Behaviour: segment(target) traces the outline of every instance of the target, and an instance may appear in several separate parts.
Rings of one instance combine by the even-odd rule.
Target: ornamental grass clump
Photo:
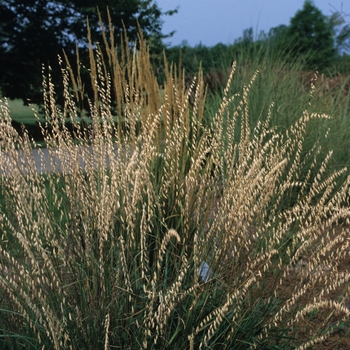
[[[78,107],[84,95],[78,69],[62,61],[65,105],[60,109],[55,102],[55,90],[49,72],[44,74],[46,124],[41,125],[47,149],[37,151],[40,162],[34,158],[31,138],[24,129],[22,135],[13,130],[7,100],[1,102],[1,146],[0,169],[1,178],[0,247],[0,342],[2,348],[22,349],[201,349],[216,348],[239,349],[257,348],[306,349],[344,331],[342,327],[349,320],[350,312],[347,307],[350,274],[342,265],[349,257],[349,179],[338,181],[347,169],[325,174],[332,154],[322,157],[320,142],[311,149],[304,149],[304,138],[309,121],[326,122],[329,116],[306,111],[283,132],[269,126],[275,110],[272,104],[266,118],[251,127],[248,97],[259,71],[242,84],[242,91],[230,97],[229,87],[234,77],[234,64],[219,108],[210,124],[204,127],[202,122],[205,111],[205,88],[200,71],[189,89],[185,88],[183,72],[165,62],[166,79],[162,88],[158,85],[149,60],[149,52],[143,39],[132,49],[127,41],[115,50],[111,26],[109,39],[103,30],[104,46],[90,47],[90,70],[93,93],[89,100],[91,123],[81,128]],[[74,129],[70,132],[63,121],[71,119]]]

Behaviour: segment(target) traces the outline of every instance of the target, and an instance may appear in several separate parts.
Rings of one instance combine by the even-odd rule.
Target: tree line
[[[162,41],[173,33],[163,34],[162,29],[162,16],[174,14],[177,9],[163,13],[153,0],[120,0],[116,1],[108,0],[51,0],[0,0],[0,87],[2,94],[11,99],[23,99],[25,103],[29,100],[34,103],[40,103],[42,99],[41,87],[42,75],[42,65],[51,67],[54,81],[59,83],[60,76],[57,55],[63,55],[62,49],[73,62],[77,46],[83,63],[88,57],[87,21],[88,20],[92,43],[101,41],[101,24],[108,28],[109,22],[113,23],[114,36],[117,44],[124,30],[131,43],[136,40],[140,27],[152,50],[160,55],[164,47]]]
[[[212,82],[213,86],[220,83],[221,78],[219,73],[228,68],[234,60],[239,62],[252,60],[261,55],[267,56],[272,61],[281,60],[293,62],[297,60],[305,70],[316,71],[329,75],[350,72],[350,25],[347,20],[348,15],[340,10],[336,10],[329,16],[325,16],[314,4],[311,0],[306,0],[303,7],[292,17],[289,25],[282,25],[272,28],[267,32],[254,33],[253,28],[244,29],[242,36],[236,39],[234,43],[230,45],[218,44],[212,47],[207,47],[201,44],[191,47],[185,41],[180,45],[167,49],[169,59],[176,62],[180,60],[189,72],[196,73],[200,63],[205,75],[214,77],[217,81]]]
[[[306,69],[328,72],[339,70],[350,71],[350,27],[346,15],[340,10],[336,10],[329,16],[325,16],[314,4],[312,0],[306,0],[302,8],[292,18],[289,25],[282,25],[270,29],[268,33],[262,32],[255,34],[252,28],[244,30],[243,35],[230,45],[218,44],[212,47],[207,47],[200,44],[192,48],[185,43],[179,46],[167,47],[164,43],[164,39],[170,37],[173,33],[162,33],[163,16],[176,14],[177,10],[163,12],[154,0],[121,0],[117,1],[105,0],[61,0],[57,1],[35,0],[0,0],[0,88],[2,94],[12,99],[19,98],[25,102],[42,103],[41,83],[42,79],[42,65],[52,67],[53,80],[58,85],[61,79],[57,56],[63,49],[70,59],[74,60],[76,50],[78,46],[82,61],[87,58],[88,47],[86,25],[88,19],[92,41],[100,41],[101,23],[108,28],[109,19],[112,23],[117,44],[125,29],[130,42],[137,40],[138,32],[140,28],[149,43],[155,67],[159,67],[165,49],[169,61],[181,62],[189,73],[197,72],[200,63],[205,74],[210,75],[213,70],[227,69],[236,57],[243,57],[247,60],[258,53],[270,55],[272,59],[303,60]],[[220,85],[220,77],[216,74],[216,83]],[[159,69],[159,79],[162,79],[162,73]]]

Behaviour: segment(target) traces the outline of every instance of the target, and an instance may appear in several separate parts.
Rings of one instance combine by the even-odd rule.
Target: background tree
[[[254,41],[254,34],[253,29],[254,28],[250,27],[244,30],[243,31],[243,36],[235,40],[235,44],[242,44],[243,46],[247,46],[251,45]]]
[[[284,58],[286,53],[287,48],[288,50],[289,41],[287,37],[288,26],[284,25],[278,25],[280,26],[273,27],[270,29],[267,35],[265,42],[265,46],[267,50],[268,50],[271,57],[271,59],[277,59]]]
[[[336,52],[334,46],[334,40],[332,27],[326,17],[322,13],[314,4],[312,0],[306,0],[302,9],[298,11],[292,19],[287,31],[286,36],[290,44],[288,43],[290,54],[294,57],[302,57],[306,59],[308,68],[321,70],[329,66],[335,57]]]
[[[55,65],[57,61],[57,54],[62,52],[62,47],[67,48],[69,52],[74,49],[73,37],[69,37],[74,33],[67,31],[68,23],[68,8],[41,0],[37,1],[33,0],[27,1],[2,1],[0,11],[0,22],[2,23],[3,35],[2,46],[3,52],[0,58],[0,83],[3,94],[10,98],[16,98],[31,99],[36,103],[41,96],[40,92],[41,80],[41,63]]]
[[[77,42],[82,50],[87,47],[86,19],[89,18],[91,34],[93,41],[100,40],[99,34],[100,30],[97,7],[99,8],[103,21],[107,26],[107,7],[109,10],[117,41],[125,26],[129,40],[133,41],[137,39],[138,24],[143,31],[145,38],[149,40],[155,50],[161,51],[163,47],[162,39],[173,34],[163,35],[161,30],[163,22],[160,16],[173,14],[176,10],[163,13],[153,0],[60,0],[56,1],[38,0],[1,0],[0,7],[0,87],[3,94],[12,99],[17,98],[23,99],[25,103],[29,99],[35,103],[40,103],[42,99],[41,89],[42,73],[42,64],[53,66],[57,66],[57,54],[62,54],[62,47],[69,55],[73,55]],[[60,69],[53,69],[53,74],[57,73],[60,77]]]
[[[349,53],[350,47],[350,25],[347,20],[350,15],[343,12],[342,8],[341,10],[337,10],[333,12],[331,16],[328,17],[329,22],[333,30],[335,46],[338,54],[341,55],[345,53]]]

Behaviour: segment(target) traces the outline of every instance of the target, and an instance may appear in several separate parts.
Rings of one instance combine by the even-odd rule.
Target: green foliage
[[[339,55],[341,55],[347,52],[348,53],[350,49],[350,24],[345,20],[348,15],[344,14],[342,10],[331,13],[333,14],[327,18],[332,28],[335,39],[335,46],[337,51]]]
[[[57,54],[62,55],[62,47],[69,57],[73,57],[77,43],[81,49],[87,47],[86,19],[90,19],[90,34],[92,38],[92,42],[96,42],[101,32],[97,5],[100,9],[102,24],[108,26],[108,15],[113,22],[116,42],[119,43],[124,26],[131,42],[137,40],[138,26],[142,29],[145,37],[149,38],[154,53],[161,53],[163,48],[162,39],[167,36],[162,34],[162,12],[153,0],[103,1],[58,0],[54,1],[39,0],[39,1],[6,0],[0,2],[0,53],[0,87],[2,94],[11,99],[18,98],[27,103],[28,99],[33,103],[42,104],[42,91],[41,87],[42,64],[52,67],[53,80],[57,86],[62,84],[57,61]],[[88,57],[83,63],[88,65]],[[84,54],[81,52],[81,59],[84,60]],[[62,103],[62,96],[57,96]],[[107,7],[110,11],[107,16]],[[169,15],[175,11],[169,11]]]
[[[314,5],[312,0],[306,0],[302,9],[298,11],[292,19],[290,25],[286,34],[287,38],[290,43],[290,53],[295,57],[302,56],[306,59],[308,67],[317,70],[321,70],[327,67],[332,63],[335,56],[333,33],[331,25],[327,19],[318,8]]]

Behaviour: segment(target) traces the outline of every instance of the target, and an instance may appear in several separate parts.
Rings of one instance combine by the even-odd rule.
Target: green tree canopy
[[[162,34],[162,21],[161,16],[165,14],[173,14],[176,10],[163,13],[153,0],[56,0],[52,1],[42,0],[0,0],[0,87],[3,94],[10,98],[22,98],[25,102],[28,98],[33,102],[39,103],[42,99],[40,88],[42,79],[41,74],[42,64],[56,66],[57,62],[57,54],[62,53],[62,47],[69,54],[73,54],[77,43],[82,49],[87,47],[86,19],[89,19],[91,34],[93,41],[101,40],[99,35],[100,29],[98,17],[97,5],[105,24],[108,24],[107,13],[108,8],[116,37],[121,34],[125,25],[129,41],[137,40],[138,26],[142,29],[144,36],[149,39],[154,47],[162,48],[162,39],[168,36]]]
[[[322,13],[314,4],[312,0],[306,0],[302,9],[298,11],[292,19],[285,36],[289,39],[290,53],[294,56],[300,57],[302,55],[307,61],[308,66],[313,69],[322,69],[330,65],[335,56],[334,40],[332,27],[326,17]]]
[[[330,24],[333,29],[333,32],[335,40],[335,46],[337,51],[339,55],[349,52],[350,48],[350,23],[347,22],[346,19],[349,15],[340,10],[341,11],[336,11],[331,14],[328,19]]]

